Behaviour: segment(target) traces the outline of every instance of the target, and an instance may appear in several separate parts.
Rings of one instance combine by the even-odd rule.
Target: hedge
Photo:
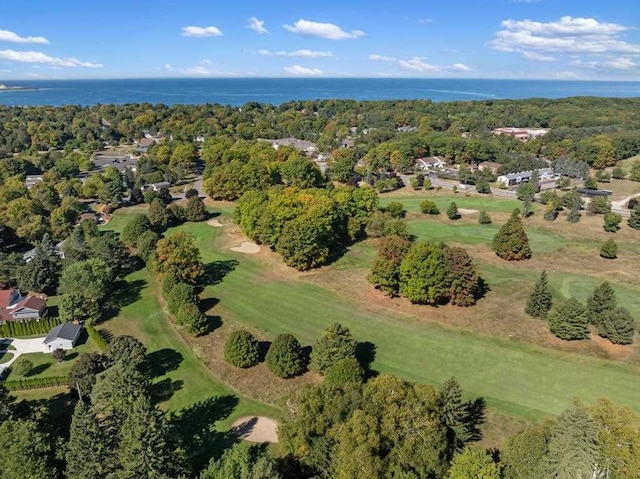
[[[50,377],[39,377],[10,380],[0,382],[8,391],[13,391],[35,389],[58,386],[64,386],[68,385],[68,376],[52,376]]]
[[[49,317],[38,320],[12,321],[8,321],[1,325],[0,326],[0,337],[4,337],[13,338],[43,334],[47,334],[52,328],[62,323],[59,317]]]
[[[108,346],[108,342],[102,334],[91,325],[87,324],[85,327],[89,336],[93,342],[97,345],[99,349],[104,350]]]

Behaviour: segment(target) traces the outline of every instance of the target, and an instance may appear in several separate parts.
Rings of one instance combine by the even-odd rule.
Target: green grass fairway
[[[443,191],[430,190],[428,191],[421,191],[405,196],[395,193],[381,196],[380,203],[383,207],[393,201],[401,202],[408,212],[420,212],[420,203],[427,199],[434,201],[443,214],[449,206],[451,202],[455,202],[458,208],[485,210],[492,212],[497,212],[510,213],[516,208],[522,208],[521,202],[516,200],[496,198],[489,196],[474,194],[467,196],[463,193],[454,194],[445,190]]]
[[[576,397],[588,402],[605,395],[640,411],[640,370],[593,357],[557,351],[420,322],[418,319],[357,303],[307,279],[314,277],[292,275],[290,279],[270,278],[268,268],[260,259],[219,249],[216,239],[221,231],[201,223],[179,227],[196,235],[205,262],[233,259],[239,261],[238,267],[226,276],[220,284],[206,288],[205,293],[220,299],[217,309],[223,318],[249,325],[271,337],[284,332],[295,334],[304,345],[312,344],[326,326],[337,321],[349,327],[360,341],[369,341],[377,346],[373,369],[391,373],[410,380],[438,384],[453,376],[458,379],[469,396],[483,396],[490,406],[501,412],[529,419],[534,419],[561,412]],[[356,253],[368,256],[368,248],[354,248]],[[431,309],[425,306],[423,314],[428,315]]]

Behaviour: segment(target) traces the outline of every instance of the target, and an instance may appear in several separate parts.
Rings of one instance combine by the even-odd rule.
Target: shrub
[[[584,188],[588,189],[597,190],[598,188],[598,183],[596,179],[596,178],[588,176],[584,181]]]
[[[559,213],[558,209],[552,204],[554,203],[549,202],[543,216],[545,220],[550,221],[554,221],[558,218]]]
[[[596,177],[597,182],[602,183],[607,183],[611,182],[612,174],[605,171],[600,170],[596,172],[595,179]]]
[[[616,259],[617,257],[618,248],[616,242],[612,239],[608,239],[602,246],[600,250],[600,256],[606,259]]]
[[[580,215],[579,208],[575,205],[573,206],[572,206],[567,217],[567,221],[574,224],[580,221],[581,213]]]
[[[357,343],[353,337],[349,329],[337,323],[335,323],[326,329],[321,337],[314,344],[311,355],[310,369],[325,374],[329,368],[342,359],[350,357],[355,358]]]
[[[430,200],[425,200],[420,203],[420,207],[421,211],[423,214],[434,215],[438,215],[440,212],[435,202],[434,202]]]
[[[185,196],[186,197],[184,198],[189,199],[192,197],[194,197],[199,196],[199,195],[198,191],[194,188],[190,188],[186,191]]]
[[[385,211],[395,218],[404,218],[406,214],[406,210],[404,208],[403,204],[399,202],[394,201],[389,203],[385,209]]]
[[[379,211],[375,211],[371,216],[366,226],[365,231],[368,237],[381,237],[394,235],[405,236],[407,235],[407,227],[404,219],[393,218],[389,213]]]
[[[617,213],[608,213],[604,215],[604,222],[603,227],[605,231],[610,232],[616,232],[619,228],[619,226],[622,220],[622,216]]]
[[[183,306],[190,303],[193,304],[197,304],[198,300],[196,292],[193,286],[180,281],[172,288],[167,298],[167,305],[171,314],[176,315]]]
[[[627,175],[625,171],[621,168],[617,167],[613,169],[612,174],[612,178],[617,179],[624,179]]]
[[[279,377],[286,378],[292,377],[301,373],[305,367],[303,353],[299,342],[292,334],[279,334],[270,346],[266,358],[266,364],[269,370]]]
[[[632,209],[630,213],[630,216],[628,220],[628,225],[632,228],[638,230],[640,230],[640,203],[637,203]]]
[[[341,386],[347,383],[362,383],[364,379],[364,370],[356,358],[352,357],[347,357],[338,361],[328,369],[325,378],[326,382],[337,386]]]
[[[208,326],[206,316],[200,310],[197,304],[193,303],[187,303],[180,307],[180,308],[175,315],[177,324],[184,326],[189,333],[195,336],[206,333]]]
[[[479,224],[491,224],[492,220],[489,214],[484,210],[482,210],[479,215],[478,220]]]
[[[257,364],[259,359],[259,347],[258,342],[252,334],[245,330],[239,330],[231,333],[225,344],[224,353],[224,357],[227,362],[235,367],[244,368],[248,368]]]
[[[446,212],[449,219],[452,220],[456,220],[460,218],[461,216],[458,210],[457,206],[455,202],[451,202],[451,203]]]
[[[587,207],[587,215],[603,214],[603,215],[611,212],[611,203],[609,199],[605,197],[593,197],[590,201]]]
[[[586,313],[586,309],[580,302],[573,298],[571,298],[549,314],[548,319],[550,331],[559,338],[565,340],[574,340],[589,339],[588,321]]]
[[[25,377],[30,375],[34,367],[34,363],[25,356],[21,356],[12,364],[11,368],[12,372],[16,375]]]
[[[52,356],[59,362],[65,361],[64,360],[66,356],[66,352],[63,348],[58,348],[53,351]]]

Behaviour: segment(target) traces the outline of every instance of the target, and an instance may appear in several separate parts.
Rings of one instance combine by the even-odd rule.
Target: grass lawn
[[[4,353],[0,353],[0,364],[1,364],[5,363],[13,359],[13,354],[10,352],[2,352]]]
[[[443,214],[449,206],[451,202],[455,202],[458,208],[484,210],[495,212],[511,213],[513,209],[522,207],[521,202],[516,200],[493,197],[488,195],[469,194],[467,197],[465,193],[452,194],[450,190],[421,190],[417,191],[403,190],[403,193],[393,192],[380,196],[380,203],[383,207],[393,201],[397,201],[402,203],[408,212],[420,212],[420,203],[426,199],[434,201]]]

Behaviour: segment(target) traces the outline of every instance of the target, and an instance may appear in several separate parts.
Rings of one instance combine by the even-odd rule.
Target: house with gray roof
[[[45,345],[49,351],[53,351],[57,349],[62,349],[66,350],[73,349],[81,334],[82,330],[82,326],[68,322],[65,322],[51,329],[44,341]]]
[[[518,185],[530,181],[534,171],[528,170],[530,171],[525,171],[505,174],[498,177],[497,181],[501,186],[506,187]],[[558,178],[551,168],[538,169],[538,176],[540,181],[545,181]]]

